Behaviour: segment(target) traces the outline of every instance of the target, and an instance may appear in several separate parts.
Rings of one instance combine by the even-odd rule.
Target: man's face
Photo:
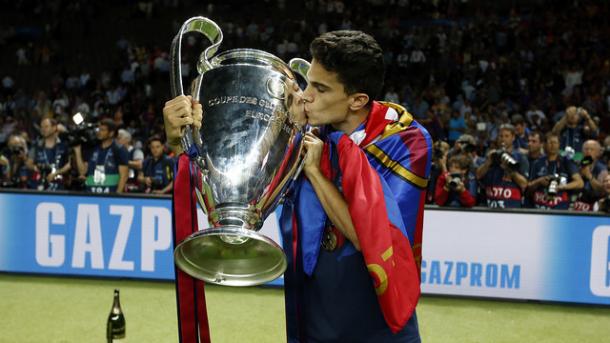
[[[40,125],[41,129],[40,129],[42,137],[44,138],[48,138],[50,137],[57,132],[57,126],[52,125],[50,120],[46,119],[45,119],[41,121]]]
[[[560,146],[559,138],[553,136],[548,138],[545,144],[545,151],[547,155],[555,155],[559,154]]]
[[[151,151],[152,156],[156,159],[160,158],[163,154],[164,149],[163,148],[163,144],[159,141],[152,141],[149,145],[149,147]]]
[[[586,141],[583,145],[583,155],[585,156],[589,156],[596,160],[600,157],[601,153],[601,146],[598,142],[594,141]]]
[[[117,144],[127,147],[130,143],[130,139],[126,136],[119,136],[117,139]]]
[[[498,136],[498,140],[500,144],[503,148],[508,148],[512,147],[515,136],[510,130],[501,129],[503,130],[500,130]]]
[[[578,114],[577,108],[572,106],[567,109],[566,110],[567,121],[569,125],[574,125],[578,124],[580,117],[579,112]]]
[[[541,141],[539,135],[535,134],[533,134],[528,137],[528,148],[530,153],[533,152],[539,152],[542,146]]]
[[[316,126],[330,124],[336,127],[346,121],[348,114],[350,97],[345,93],[345,89],[343,85],[338,79],[337,73],[328,71],[314,59],[308,72],[308,77],[309,83],[303,94],[305,102],[305,113],[309,125]]]
[[[525,123],[517,123],[513,126],[515,126],[515,130],[518,135],[521,136],[525,133]]]
[[[109,129],[106,125],[99,125],[98,128],[96,135],[97,139],[101,141],[108,140],[106,139],[112,138],[112,134]]]

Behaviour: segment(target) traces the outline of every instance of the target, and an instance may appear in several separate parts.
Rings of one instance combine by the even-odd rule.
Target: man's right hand
[[[183,130],[186,125],[193,125],[196,133],[201,126],[202,118],[202,106],[198,102],[193,100],[191,96],[181,95],[165,103],[163,110],[164,124],[168,144],[173,148],[180,146],[180,140],[183,134]]]

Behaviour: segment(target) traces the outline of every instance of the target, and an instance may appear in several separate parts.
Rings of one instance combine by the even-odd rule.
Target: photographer
[[[476,202],[475,195],[477,186],[475,180],[468,182],[467,175],[472,162],[466,155],[461,154],[450,157],[448,164],[449,171],[440,175],[436,183],[435,200],[436,204],[440,206],[457,207],[465,207],[469,208],[474,206]]]
[[[162,194],[166,194],[170,193],[173,187],[173,177],[174,161],[165,154],[163,142],[159,136],[155,135],[148,140],[148,146],[152,155],[144,160],[142,171],[139,172],[138,181],[145,186],[145,193]]]
[[[588,137],[597,137],[598,126],[585,109],[581,107],[570,106],[565,110],[565,114],[555,125],[551,132],[560,137],[560,149],[565,150],[567,146],[572,148],[576,151],[581,151],[584,140]]]
[[[76,162],[80,176],[85,178],[85,185],[88,192],[97,193],[112,193],[110,192],[123,193],[128,175],[128,154],[126,149],[118,145],[114,139],[116,132],[115,122],[110,119],[104,119],[98,125],[97,138],[100,142],[96,145],[86,163],[83,157],[82,149],[80,145],[75,146],[74,150]]]
[[[603,187],[606,195],[607,196],[597,202],[595,208],[596,211],[610,214],[610,174],[607,174],[605,178],[603,180]]]
[[[515,138],[515,128],[510,124],[504,124],[500,126],[498,136],[498,144],[501,149],[490,149],[487,153],[487,157],[485,161],[476,171],[476,177],[481,183],[485,190],[487,206],[493,208],[518,208],[522,207],[522,195],[527,185],[527,179],[529,168],[528,162],[525,156],[518,152],[513,150],[513,142]]]
[[[558,135],[551,132],[545,136],[545,143],[544,147],[546,156],[536,161],[532,170],[531,180],[528,184],[528,196],[533,196],[531,200],[534,207],[541,209],[567,209],[571,206],[568,192],[572,192],[582,189],[584,185],[577,166],[572,160],[564,156],[560,156],[559,152],[560,144]]]
[[[580,174],[584,182],[584,188],[577,194],[573,204],[573,209],[577,211],[593,211],[594,205],[596,201],[605,195],[605,191],[603,185],[603,180],[608,174],[606,165],[599,160],[602,154],[601,144],[595,140],[587,140],[583,145],[583,158],[580,162]]]
[[[8,160],[9,170],[7,187],[16,188],[32,188],[33,172],[32,170],[27,168],[26,164],[28,155],[27,153],[28,149],[26,140],[21,135],[13,134],[8,138],[6,150],[4,154]]]
[[[432,161],[429,181],[427,189],[426,198],[426,203],[431,204],[435,202],[434,199],[436,187],[436,183],[440,175],[441,175],[447,172],[447,161],[449,149],[450,148],[448,143],[443,141],[437,141],[433,143]]]
[[[30,151],[27,163],[28,168],[33,171],[36,176],[33,185],[40,190],[53,190],[64,189],[64,176],[70,169],[69,150],[66,144],[59,139],[58,134],[58,125],[56,120],[49,118],[41,119],[40,126],[40,131],[41,137]]]

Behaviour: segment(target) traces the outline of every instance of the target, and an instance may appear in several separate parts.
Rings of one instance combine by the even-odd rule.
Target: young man
[[[139,173],[138,178],[139,183],[145,186],[145,193],[162,194],[170,193],[173,187],[173,179],[174,161],[165,154],[163,142],[160,136],[154,135],[148,140],[148,146],[152,155],[144,160],[142,169]]]
[[[532,169],[532,173],[528,186],[528,193],[533,195],[532,201],[535,208],[542,209],[569,209],[570,205],[570,193],[582,189],[584,185],[582,178],[576,165],[571,159],[560,155],[560,137],[556,134],[551,132],[546,134],[544,147],[546,155],[536,161]]]
[[[415,307],[419,297],[419,265],[421,258],[423,207],[431,160],[431,138],[404,108],[394,104],[376,102],[371,100],[381,92],[384,74],[382,50],[372,37],[359,31],[336,31],[324,34],[313,41],[310,48],[313,58],[308,74],[309,84],[302,96],[307,124],[320,127],[318,134],[308,133],[303,139],[306,152],[302,177],[297,181],[284,203],[281,224],[289,265],[285,275],[287,334],[289,342],[420,342]],[[179,97],[166,103],[164,114],[168,141],[174,145],[178,144],[181,125],[200,121],[201,108],[186,97]]]
[[[469,208],[474,206],[476,202],[477,184],[476,179],[472,180],[467,177],[472,164],[471,158],[464,154],[459,154],[451,157],[448,162],[448,172],[441,174],[436,182],[435,197],[436,204],[440,206]]]
[[[110,119],[104,119],[98,124],[97,138],[99,142],[86,162],[85,162],[80,145],[74,148],[77,167],[80,175],[86,177],[85,184],[88,192],[95,193],[123,193],[128,176],[128,154],[126,149],[115,142],[115,138],[117,130],[114,121]]]
[[[61,141],[58,136],[58,124],[56,120],[51,118],[46,118],[41,120],[40,125],[40,130],[41,138],[30,151],[28,160],[25,164],[40,177],[33,181],[39,190],[52,190],[63,189],[63,179],[71,167],[69,159],[69,148],[66,143]]]
[[[529,169],[528,160],[520,153],[513,149],[513,142],[515,138],[515,130],[512,124],[504,124],[500,126],[498,136],[498,144],[500,149],[490,149],[487,154],[487,158],[483,164],[477,169],[476,174],[485,190],[487,201],[487,206],[493,208],[521,208],[522,202],[522,194],[527,185],[527,180]]]

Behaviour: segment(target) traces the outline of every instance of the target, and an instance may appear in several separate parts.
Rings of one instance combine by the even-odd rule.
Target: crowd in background
[[[93,40],[104,37],[104,27],[94,21],[108,11],[116,11],[126,18],[147,23],[170,22],[165,30],[173,34],[189,15],[203,14],[217,21],[225,34],[221,50],[239,47],[259,48],[273,53],[286,60],[293,57],[309,58],[308,42],[320,33],[337,29],[360,29],[373,35],[384,48],[387,72],[384,90],[377,98],[404,105],[434,138],[433,165],[428,192],[428,203],[449,206],[528,207],[590,211],[607,209],[610,181],[607,171],[610,160],[610,52],[604,43],[610,38],[610,27],[606,24],[610,5],[594,1],[500,1],[496,2],[453,0],[419,1],[397,0],[372,0],[353,2],[339,0],[261,1],[260,6],[243,7],[238,1],[209,1],[204,4],[175,0],[109,2],[106,9],[94,1],[5,1],[5,9],[25,12],[39,22],[37,39],[26,33],[34,25],[0,25],[0,48],[12,51],[11,63],[2,68],[2,91],[0,95],[0,170],[4,186],[47,189],[61,169],[61,189],[86,189],[88,177],[96,174],[90,165],[78,165],[74,147],[81,143],[84,163],[95,156],[101,138],[72,123],[72,115],[80,112],[88,123],[107,128],[117,143],[111,155],[119,166],[127,166],[128,177],[121,190],[136,192],[170,192],[171,174],[153,188],[154,175],[145,176],[145,160],[159,161],[152,155],[151,143],[163,141],[161,108],[169,96],[169,39],[156,42],[147,36],[121,35],[112,38],[114,44],[94,52],[111,63],[97,71],[88,68],[86,55],[81,65],[65,65],[70,53],[64,50],[67,20],[77,21],[82,39]],[[196,35],[184,38],[182,72],[185,80],[196,76],[195,60],[208,42]],[[23,86],[15,71],[38,68],[57,70],[31,87]],[[50,153],[55,138],[66,160],[52,161],[39,151]],[[183,17],[167,18],[167,13],[185,13]]]

